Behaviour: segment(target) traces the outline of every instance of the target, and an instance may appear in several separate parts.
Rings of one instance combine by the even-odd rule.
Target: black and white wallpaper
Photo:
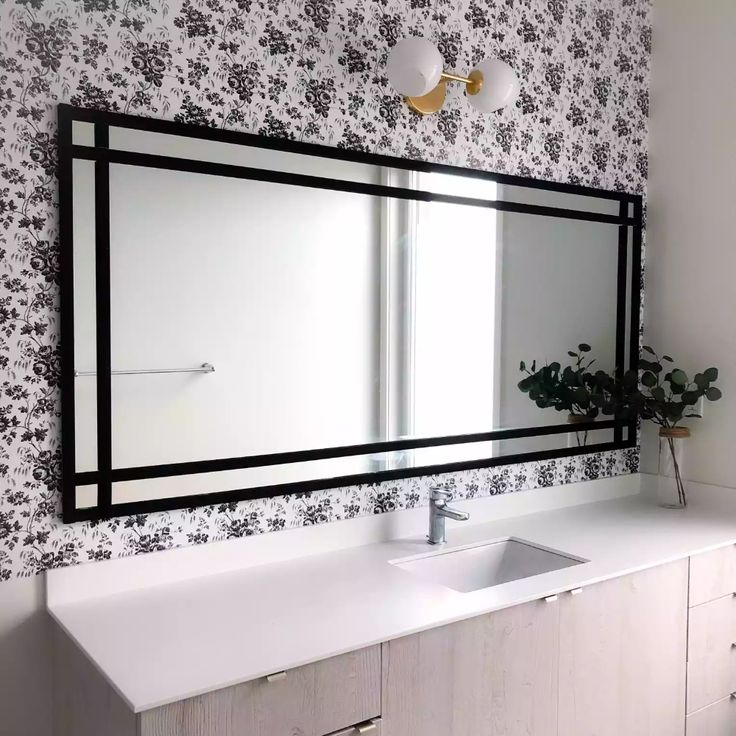
[[[638,466],[637,449],[319,492],[265,500],[114,519],[104,523],[63,526],[58,519],[60,485],[57,200],[54,144],[56,103],[66,102],[419,159],[642,193],[647,177],[648,78],[651,37],[649,0],[188,0],[0,0],[0,580],[66,565],[412,507],[426,503],[429,486],[439,481],[453,486],[458,497],[472,497],[634,472]],[[439,45],[448,68],[463,71],[485,56],[500,56],[517,70],[523,86],[516,106],[485,117],[471,109],[456,86],[440,114],[424,118],[413,115],[388,85],[384,72],[386,52],[399,38],[412,33],[429,36]]]

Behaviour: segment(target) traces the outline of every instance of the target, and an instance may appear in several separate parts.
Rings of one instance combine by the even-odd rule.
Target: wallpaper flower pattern
[[[0,579],[32,574],[50,567],[270,531],[424,504],[432,483],[450,484],[461,497],[502,493],[636,471],[639,452],[632,450],[311,493],[273,499],[114,519],[104,523],[63,526],[58,519],[60,489],[57,198],[55,171],[55,105],[60,102],[158,117],[484,169],[636,192],[644,191],[647,172],[648,77],[651,35],[647,0],[205,0],[0,0]],[[484,56],[496,55],[510,63],[522,78],[522,91],[515,107],[482,117],[465,103],[457,86],[443,112],[424,119],[412,114],[388,85],[384,71],[386,52],[399,38],[409,34],[427,35],[437,42],[449,67],[464,70]]]

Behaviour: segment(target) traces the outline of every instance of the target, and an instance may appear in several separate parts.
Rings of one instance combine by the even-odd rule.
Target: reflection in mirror
[[[520,363],[563,361],[570,347],[589,342],[598,368],[611,372],[628,361],[632,259],[630,225],[619,220],[619,199],[524,186],[456,169],[414,170],[401,166],[264,148],[112,126],[111,149],[181,158],[183,166],[111,158],[109,168],[109,296],[96,289],[95,162],[75,160],[73,171],[74,334],[74,389],[77,487],[75,508],[92,508],[98,503],[97,307],[110,296],[112,504],[312,482],[326,487],[334,479],[452,464],[486,464],[527,453],[563,453],[580,445],[580,436],[565,426],[567,416],[538,406],[519,390]],[[607,446],[632,440],[610,423],[586,433],[585,444]],[[318,454],[247,461],[236,467],[181,468],[177,465],[307,451]],[[222,170],[202,172],[187,160],[258,168],[244,178]],[[409,440],[414,447],[360,449],[330,452],[335,448]],[[502,433],[465,444],[427,440],[498,431]],[[89,129],[78,129],[77,145],[90,146]],[[149,475],[149,466],[167,466]]]

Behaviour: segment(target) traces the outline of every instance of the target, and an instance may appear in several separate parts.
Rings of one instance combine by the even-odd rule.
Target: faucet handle
[[[452,492],[449,490],[440,487],[430,488],[430,500],[437,501],[441,500],[446,501],[452,500]]]

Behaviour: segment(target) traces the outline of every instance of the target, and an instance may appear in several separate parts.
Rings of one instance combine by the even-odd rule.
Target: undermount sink
[[[417,577],[440,584],[460,592],[470,592],[580,564],[587,560],[511,537],[501,540],[446,550],[417,557],[392,560],[391,564]]]

